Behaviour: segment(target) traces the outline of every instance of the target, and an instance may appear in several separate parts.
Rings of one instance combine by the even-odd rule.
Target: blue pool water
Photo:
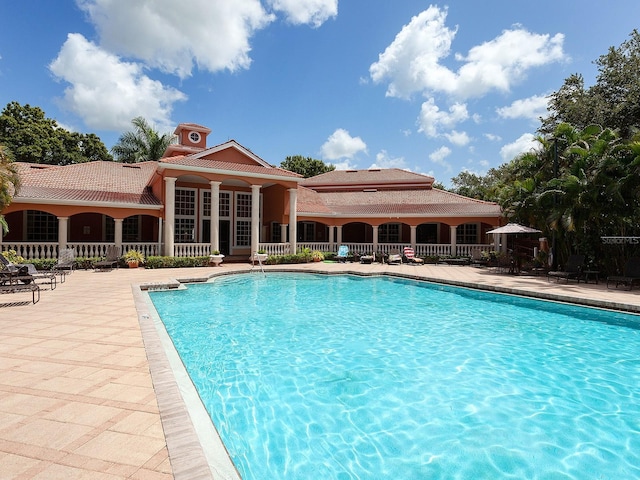
[[[243,480],[376,479],[640,479],[640,321],[636,316],[398,279],[296,274],[250,274],[217,278],[213,283],[189,285],[186,290],[150,293],[151,298]]]

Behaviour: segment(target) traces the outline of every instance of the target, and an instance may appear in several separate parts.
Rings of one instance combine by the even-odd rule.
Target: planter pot
[[[139,262],[137,261],[129,261],[128,264],[129,268],[138,268],[139,264]]]
[[[213,263],[214,266],[219,266],[223,261],[224,255],[220,254],[212,254],[214,255],[210,255],[210,263]]]

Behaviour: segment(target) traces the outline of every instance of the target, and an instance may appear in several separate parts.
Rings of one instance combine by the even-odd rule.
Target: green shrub
[[[158,256],[150,256],[146,258],[145,264],[145,268],[149,269],[168,268],[194,267],[207,266],[209,261],[209,256],[189,257],[180,257]]]

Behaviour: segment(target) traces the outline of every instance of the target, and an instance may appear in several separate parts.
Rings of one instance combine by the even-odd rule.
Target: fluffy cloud
[[[447,28],[445,24],[447,10],[431,5],[427,10],[414,17],[402,29],[393,41],[370,67],[370,76],[374,82],[379,83],[388,80],[387,96],[406,98],[417,92],[428,94],[439,92],[460,99],[482,96],[493,90],[506,92],[531,69],[564,59],[563,45],[564,37],[561,33],[553,36],[532,33],[520,28],[505,31],[495,39],[471,48],[466,56],[456,54],[455,59],[462,64],[456,72],[441,63],[449,56],[452,42],[457,30]]]
[[[407,168],[406,163],[404,157],[398,157],[394,158],[390,157],[386,150],[381,150],[376,156],[376,161],[368,168],[375,169],[379,168],[381,169],[394,168],[405,169]]]
[[[343,129],[337,129],[327,140],[321,147],[321,153],[324,159],[331,161],[331,160],[344,159],[352,159],[358,152],[366,152],[367,147],[365,142],[359,137],[352,137],[349,132]]]
[[[251,62],[249,40],[256,31],[265,27],[275,19],[275,15],[266,12],[259,0],[212,1],[208,0],[183,0],[178,7],[174,0],[146,0],[126,1],[100,0],[77,0],[80,7],[87,13],[90,20],[95,26],[100,36],[100,46],[117,54],[143,61],[146,65],[183,78],[190,76],[195,63],[199,68],[213,72],[226,69],[232,71],[248,68]]]
[[[178,101],[186,100],[186,96],[176,89],[165,87],[160,82],[152,80],[143,73],[143,69],[139,64],[124,62],[116,56],[106,52],[79,34],[69,34],[57,57],[49,66],[51,72],[60,79],[71,84],[64,91],[64,107],[82,117],[87,126],[100,130],[125,130],[130,127],[131,119],[141,115],[161,131],[169,129],[172,104]]]
[[[440,128],[450,128],[460,122],[467,120],[469,116],[466,105],[458,103],[454,104],[449,108],[449,112],[441,111],[435,103],[435,99],[431,98],[422,104],[421,111],[418,120],[419,131],[430,137],[438,137]]]
[[[430,154],[429,157],[433,162],[446,167],[449,167],[448,163],[444,160],[453,152],[448,147],[442,146],[437,150]]]
[[[448,85],[455,81],[455,74],[445,67],[439,65],[441,60],[449,55],[451,44],[456,32],[445,27],[446,10],[441,10],[434,6],[430,6],[427,10],[412,18],[409,24],[403,27],[394,40],[379,57],[377,62],[370,66],[370,76],[376,84],[386,79],[390,79],[387,91],[388,96],[408,98],[412,93],[427,90],[439,90],[442,85]]]
[[[449,140],[449,142],[457,146],[464,146],[468,144],[471,140],[469,136],[466,132],[459,132],[453,129],[451,132],[443,135]]]
[[[271,0],[270,3],[273,9],[284,13],[287,20],[294,25],[307,24],[318,27],[331,18],[335,18],[338,13],[338,0]]]
[[[548,98],[545,96],[536,96],[538,95],[524,99],[516,100],[509,106],[496,109],[496,111],[500,117],[509,119],[524,118],[536,121],[547,114]]]
[[[539,143],[535,140],[535,136],[529,133],[526,133],[521,136],[514,142],[503,146],[500,151],[500,155],[505,162],[511,161],[520,154],[534,150],[540,147]]]

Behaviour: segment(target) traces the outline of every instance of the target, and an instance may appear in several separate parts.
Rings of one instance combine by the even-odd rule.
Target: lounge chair
[[[627,286],[630,291],[635,283],[640,283],[640,257],[633,257],[628,259],[624,267],[623,275],[611,276],[607,277],[607,288],[610,288],[610,285],[615,283],[616,289],[620,284]]]
[[[28,274],[28,267],[15,265],[10,262],[0,253],[0,257],[10,263],[7,265],[3,260],[0,264],[0,293],[15,293],[25,291],[32,291],[32,300],[34,304],[38,302],[40,298],[40,289],[32,276]]]
[[[4,255],[0,254],[0,262],[4,270],[10,274],[18,278],[18,280],[25,284],[33,282],[37,279],[45,279],[49,281],[52,290],[56,288],[57,283],[55,274],[49,271],[38,271],[33,264],[15,264],[9,261]]]
[[[359,259],[361,264],[372,264],[375,260],[375,256],[372,252],[371,254],[368,253],[360,255],[360,259]]]
[[[585,256],[583,255],[574,254],[569,256],[566,264],[564,270],[558,271],[550,271],[547,275],[548,280],[555,277],[557,282],[561,279],[565,279],[567,283],[571,279],[576,279],[579,283],[581,278],[585,260]]]
[[[349,249],[347,245],[341,245],[338,250],[336,257],[337,261],[341,263],[346,263],[349,252]]]
[[[57,262],[52,268],[52,271],[61,276],[61,284],[65,281],[67,270],[70,275],[76,266],[75,253],[75,249],[71,248],[64,248],[59,251]]]
[[[408,264],[418,265],[422,265],[424,263],[423,259],[417,257],[416,258],[414,249],[411,247],[404,247],[403,252],[405,258]]]
[[[402,264],[402,255],[397,251],[390,251],[388,255],[387,262],[387,264],[391,265],[394,264]]]
[[[99,261],[93,263],[94,270],[105,271],[109,271],[118,266],[120,254],[119,248],[114,245],[107,247],[106,254],[104,260]]]

